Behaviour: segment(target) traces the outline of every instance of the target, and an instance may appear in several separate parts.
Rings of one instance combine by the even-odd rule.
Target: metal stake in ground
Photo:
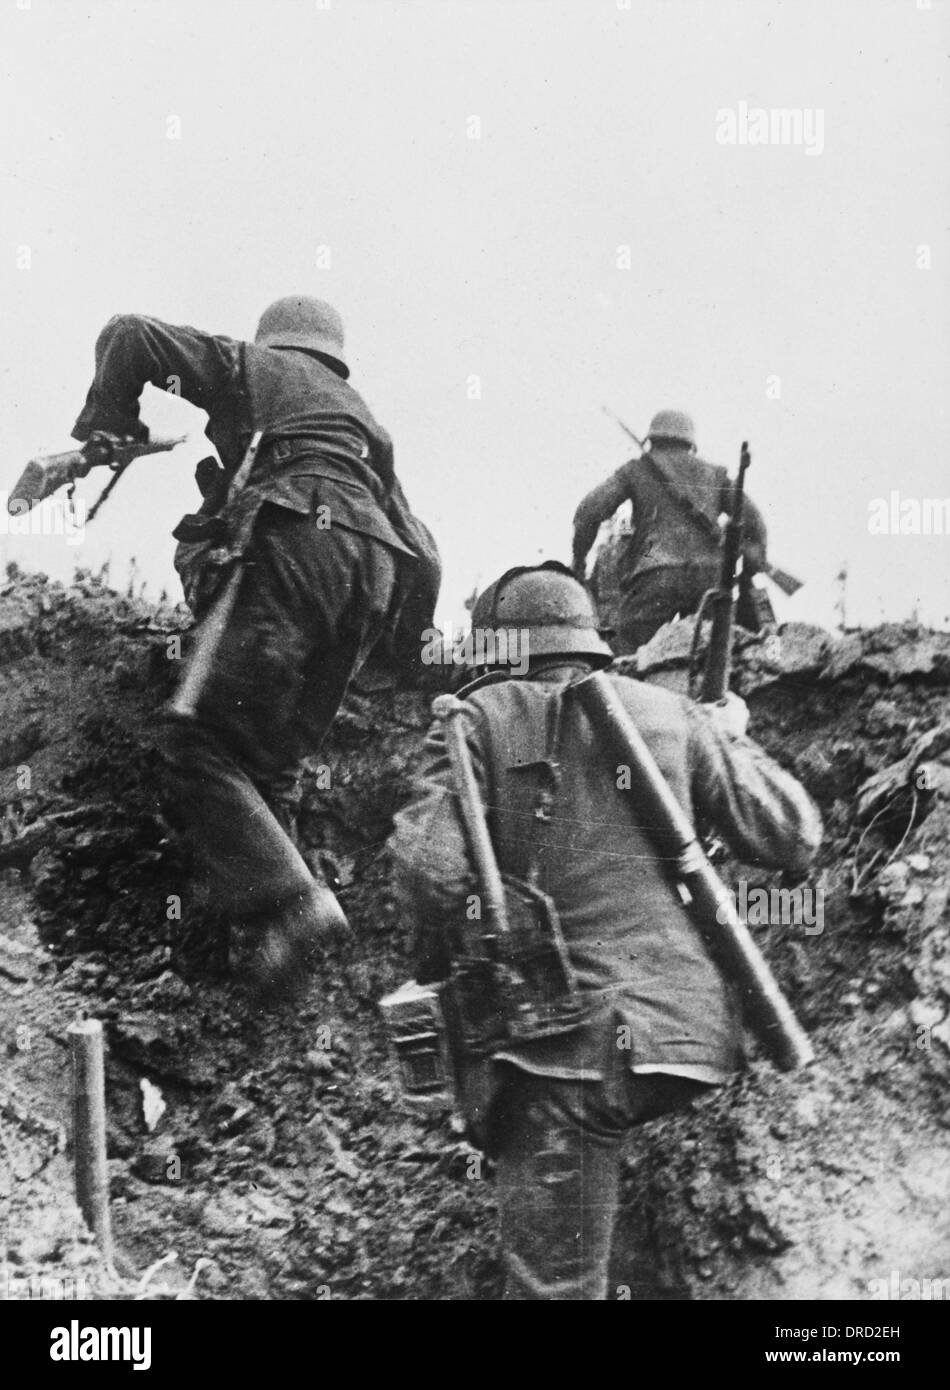
[[[72,1024],[68,1030],[72,1064],[73,1123],[75,1186],[78,1204],[87,1224],[94,1234],[105,1262],[112,1265],[112,1241],[106,1149],[106,1121],[103,1030],[100,1020],[86,1019]]]

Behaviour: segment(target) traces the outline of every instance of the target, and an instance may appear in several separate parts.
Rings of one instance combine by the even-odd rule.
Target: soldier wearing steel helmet
[[[325,933],[346,926],[342,909],[317,869],[305,862],[295,842],[301,761],[319,748],[355,671],[393,633],[401,603],[414,594],[417,554],[393,518],[411,516],[395,475],[392,442],[350,382],[341,316],[327,302],[302,295],[282,298],[265,309],[252,344],[130,313],[112,318],[97,339],[95,377],[72,435],[82,441],[98,430],[139,441],[149,437],[139,414],[139,397],[146,382],[163,389],[173,379],[181,396],[209,413],[208,434],[221,460],[203,459],[196,476],[204,498],[200,511],[179,524],[176,563],[189,604],[201,619],[221,586],[215,525],[252,436],[262,431],[260,447],[240,499],[242,526],[250,539],[237,597],[192,717],[169,717],[163,738],[170,814],[189,837],[217,904],[248,948],[246,970],[258,988],[277,992],[303,978]]]
[[[460,1089],[470,1133],[495,1162],[507,1300],[595,1300],[607,1298],[608,1261],[618,1207],[622,1139],[633,1127],[709,1092],[731,1075],[739,1060],[739,1030],[729,990],[671,880],[668,867],[604,753],[603,740],[578,706],[562,698],[567,685],[612,661],[586,590],[563,565],[551,564],[508,571],[473,605],[472,627],[495,632],[495,642],[473,643],[472,651],[529,651],[526,672],[495,666],[470,685],[464,703],[464,733],[501,873],[532,882],[553,901],[586,1009],[585,1023],[571,1033],[499,1045],[486,1063],[488,1075]],[[735,727],[742,701],[721,710],[621,676],[612,676],[617,692],[684,810],[715,825],[745,861],[794,869],[805,868],[821,840],[820,816],[804,790]],[[389,846],[406,915],[415,921],[419,982],[445,978],[452,923],[462,920],[479,890],[441,723],[428,735],[411,802],[398,813]]]
[[[632,525],[618,545],[619,616],[614,643],[617,653],[632,653],[673,617],[697,612],[704,593],[719,583],[719,518],[731,511],[731,485],[726,468],[706,462],[696,452],[695,428],[690,415],[678,410],[661,410],[652,419],[644,455],[629,461],[583,499],[574,515],[573,564],[575,575],[584,579],[587,557],[600,527],[626,500],[632,503]],[[767,535],[762,515],[747,495],[744,508],[743,565],[743,599],[737,620],[756,627],[749,586],[752,576],[765,566]]]

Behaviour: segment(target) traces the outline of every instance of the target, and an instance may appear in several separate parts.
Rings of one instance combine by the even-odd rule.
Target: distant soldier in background
[[[146,382],[165,390],[173,379],[179,394],[209,414],[208,433],[224,466],[205,458],[195,474],[205,500],[200,511],[178,524],[176,562],[189,603],[199,620],[211,611],[236,563],[243,566],[233,605],[216,643],[193,713],[169,715],[162,738],[171,818],[188,835],[210,885],[213,899],[248,947],[247,972],[260,992],[277,993],[304,977],[324,934],[347,925],[341,907],[320,874],[305,862],[295,842],[301,760],[320,749],[352,677],[375,649],[396,657],[431,624],[439,577],[437,551],[427,531],[411,514],[394,472],[393,443],[349,384],[341,316],[323,300],[293,295],[268,307],[250,344],[133,314],[113,317],[97,339],[95,377],[72,435],[78,440],[148,440],[148,429],[139,417],[139,397]],[[237,497],[232,484],[243,460],[251,467]],[[248,446],[260,434],[256,455]]]
[[[613,645],[618,654],[632,653],[677,615],[695,614],[706,591],[719,585],[721,516],[731,511],[731,485],[726,467],[708,463],[697,455],[693,420],[682,411],[664,410],[653,416],[643,456],[630,460],[584,498],[574,515],[573,572],[584,582],[587,557],[601,526],[629,499],[633,512],[629,535],[621,536],[616,545],[616,584],[619,589],[619,613]],[[737,622],[754,630],[758,629],[751,586],[752,576],[766,567],[766,528],[761,514],[747,495],[744,508],[743,571]]]

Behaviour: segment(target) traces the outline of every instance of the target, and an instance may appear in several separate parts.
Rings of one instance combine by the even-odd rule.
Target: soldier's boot
[[[309,892],[281,905],[265,917],[247,925],[243,934],[246,941],[253,936],[245,960],[234,962],[253,995],[264,1005],[291,998],[302,990],[326,946],[348,930],[347,919],[337,899],[325,883],[315,879]]]

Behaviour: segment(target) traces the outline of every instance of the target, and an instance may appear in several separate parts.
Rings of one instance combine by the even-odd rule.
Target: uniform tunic
[[[550,706],[565,684],[590,668],[569,663],[475,691],[466,701],[465,730],[501,870],[523,877],[538,843],[540,886],[553,898],[590,1016],[583,1030],[558,1038],[497,1048],[491,1063],[494,1085],[484,1089],[481,1113],[468,1112],[495,1164],[506,1300],[604,1300],[608,1295],[609,1261],[621,1190],[622,1144],[628,1130],[690,1101],[729,1074],[738,1060],[738,1027],[728,985],[713,963],[659,856],[622,775],[604,756],[600,739],[579,706],[567,707],[559,756],[562,778],[548,825],[532,830],[539,766],[547,757]],[[801,787],[750,741],[725,734],[708,711],[665,691],[613,676],[617,691],[684,810],[714,822],[746,863],[804,869],[821,838],[819,813]],[[390,845],[406,910],[424,921],[431,942],[478,888],[467,851],[441,726],[430,731],[411,802],[398,815]],[[618,1273],[628,1287],[636,1287],[636,1266]]]
[[[301,762],[320,747],[353,674],[393,626],[402,570],[415,559],[386,516],[385,500],[396,488],[391,440],[353,388],[318,357],[303,350],[262,347],[136,315],[110,319],[97,341],[95,377],[72,434],[83,440],[95,429],[147,439],[138,401],[144,384],[174,391],[209,414],[208,433],[229,476],[234,475],[254,430],[266,432],[250,481],[241,495],[242,514],[250,517],[252,538],[235,605],[193,719],[168,718],[162,736],[169,818],[191,838],[218,906],[233,918],[259,918],[309,896],[314,878],[294,844]],[[214,541],[180,543],[175,557],[189,603],[200,617],[210,601],[217,573],[208,562]]]
[[[675,1073],[709,1081],[723,1080],[737,1064],[737,1027],[730,994],[637,811],[633,792],[617,789],[623,773],[606,759],[584,711],[567,704],[560,752],[561,782],[548,827],[533,830],[533,811],[546,747],[548,704],[563,687],[565,667],[532,679],[507,681],[476,690],[465,703],[466,736],[488,812],[493,842],[502,871],[525,878],[533,839],[541,846],[539,886],[554,899],[577,976],[594,1018],[582,1032],[504,1050],[523,1069],[579,1079],[603,1076],[606,1051],[616,1050],[618,1036],[630,1041],[623,1049],[632,1069]],[[708,710],[663,689],[615,675],[618,693],[684,810],[716,826],[745,863],[794,869],[806,866],[821,839],[821,817],[803,789],[752,741],[725,734]],[[458,813],[441,725],[431,729],[410,804],[398,814],[390,845],[408,908],[438,922],[461,910],[476,886]]]
[[[732,490],[727,470],[681,450],[672,452],[656,444],[646,458],[630,460],[585,496],[574,516],[574,564],[579,573],[599,528],[628,499],[633,509],[631,533],[619,549],[620,612],[615,647],[619,654],[633,652],[679,612],[684,615],[697,611],[704,593],[718,584],[720,564],[719,516],[732,510]],[[743,555],[747,578],[765,565],[766,529],[760,512],[748,496],[744,501]]]
[[[129,313],[111,318],[96,343],[96,374],[72,434],[82,441],[95,429],[146,440],[148,432],[139,415],[139,398],[145,383],[177,394],[209,413],[208,434],[229,474],[237,470],[253,431],[263,430],[267,439],[255,467],[253,488],[260,498],[303,515],[311,515],[316,501],[329,506],[333,522],[382,541],[394,550],[410,554],[383,511],[384,493],[395,481],[392,440],[377,422],[358,393],[323,361],[306,351],[263,347]]]

